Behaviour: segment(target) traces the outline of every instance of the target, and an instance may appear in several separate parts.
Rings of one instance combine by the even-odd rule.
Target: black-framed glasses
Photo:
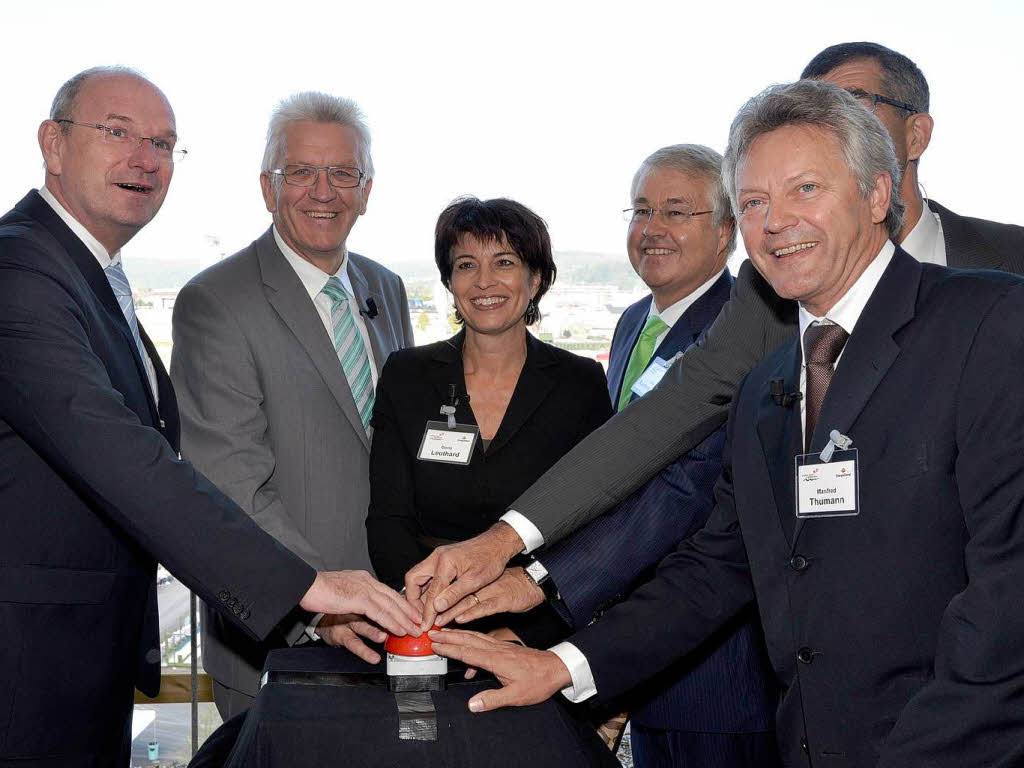
[[[175,139],[165,138],[145,137],[127,128],[121,127],[112,127],[101,124],[95,124],[74,121],[70,119],[55,119],[54,122],[92,128],[98,130],[104,143],[119,147],[127,151],[133,151],[139,147],[146,141],[150,142],[156,154],[159,158],[173,162],[181,162],[187,155],[187,149],[175,147]]]
[[[621,210],[624,221],[632,223],[649,223],[657,212],[662,222],[669,226],[687,223],[695,217],[713,213],[713,210],[693,211],[680,207],[670,206],[661,209],[648,206],[635,206]]]
[[[860,89],[847,89],[852,96],[859,101],[873,113],[874,113],[878,103],[883,103],[914,114],[923,112],[924,111],[908,103],[896,100],[881,94],[867,92]]]
[[[290,164],[281,168],[271,169],[269,173],[283,177],[286,183],[293,186],[306,187],[313,186],[317,183],[320,171],[325,171],[330,185],[336,188],[352,188],[362,185],[365,174],[360,168],[349,166],[318,166],[299,164]]]

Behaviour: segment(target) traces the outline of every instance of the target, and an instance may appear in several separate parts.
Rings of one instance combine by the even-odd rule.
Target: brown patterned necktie
[[[842,327],[834,324],[811,324],[804,333],[804,344],[806,359],[805,450],[809,452],[812,438],[821,406],[833,376],[835,362],[844,347],[849,335]]]

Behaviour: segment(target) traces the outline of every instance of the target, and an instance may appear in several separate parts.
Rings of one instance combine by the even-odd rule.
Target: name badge
[[[636,381],[631,388],[632,392],[639,397],[642,397],[652,390],[660,381],[676,359],[682,355],[677,355],[668,361],[660,357],[655,358]]]
[[[857,449],[829,451],[831,460],[823,461],[820,453],[800,455],[796,457],[796,516],[801,519],[825,517],[853,516],[859,514],[859,489]]]
[[[479,431],[478,426],[455,424],[439,421],[428,421],[417,456],[420,460],[463,465],[470,463]]]

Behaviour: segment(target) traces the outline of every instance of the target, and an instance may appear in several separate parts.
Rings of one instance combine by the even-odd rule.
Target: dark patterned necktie
[[[807,328],[804,334],[804,344],[806,359],[805,450],[809,452],[812,438],[821,406],[833,376],[835,363],[850,335],[841,327],[834,324],[813,324]]]

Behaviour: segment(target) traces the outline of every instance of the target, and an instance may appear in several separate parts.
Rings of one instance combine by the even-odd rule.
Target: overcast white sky
[[[254,2],[156,3],[52,2],[4,4],[0,71],[6,72],[0,141],[7,155],[0,181],[0,211],[11,207],[42,175],[35,134],[58,86],[75,71],[104,62],[138,67],[166,92],[177,114],[178,130],[190,158],[177,168],[167,201],[158,218],[125,249],[126,257],[208,259],[206,236],[219,236],[229,254],[253,240],[270,223],[259,192],[258,171],[269,113],[276,100],[297,90],[318,89],[355,98],[369,117],[377,173],[368,213],[355,225],[349,247],[391,265],[432,257],[432,226],[443,205],[459,194],[515,197],[547,218],[556,249],[621,253],[625,226],[617,211],[627,205],[630,176],[646,154],[667,143],[698,142],[723,150],[730,119],[744,100],[770,83],[793,80],[813,54],[835,42],[869,39],[891,46],[915,59],[931,83],[935,133],[919,174],[929,194],[959,213],[1024,224],[1013,180],[1024,178],[1021,150],[1024,3],[975,1],[970,3],[822,2],[446,2]]]

